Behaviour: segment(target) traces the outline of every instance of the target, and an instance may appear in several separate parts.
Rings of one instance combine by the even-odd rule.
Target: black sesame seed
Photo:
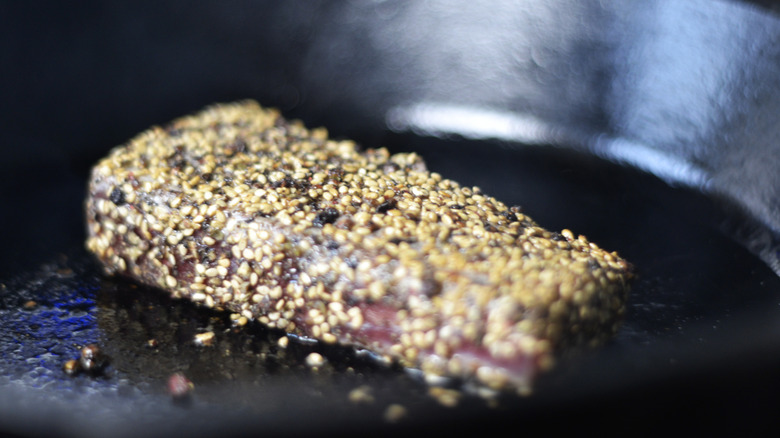
[[[416,240],[412,238],[392,238],[387,241],[392,244],[397,245],[403,242],[411,244],[416,242]]]
[[[239,153],[243,153],[247,151],[247,144],[243,138],[238,137],[231,143],[227,145],[226,149],[227,155],[233,155]]]
[[[517,222],[518,220],[516,214],[513,212],[508,211],[504,211],[502,214],[502,216],[511,222]]]
[[[117,187],[115,187],[110,194],[109,199],[113,203],[118,206],[122,205],[126,203],[125,196],[121,189]]]
[[[186,161],[182,159],[169,159],[169,165],[174,169],[182,170],[186,165]]]
[[[396,171],[400,169],[399,165],[393,162],[387,162],[383,167],[383,171],[387,173],[391,173]]]
[[[328,175],[331,179],[335,180],[339,180],[344,176],[345,172],[342,168],[334,168],[328,170]]]
[[[341,214],[335,208],[329,207],[317,214],[313,222],[314,226],[322,226],[326,224],[331,224],[335,222]]]
[[[382,203],[376,209],[377,213],[383,214],[390,210],[395,208],[396,204],[394,200],[390,200]]]
[[[287,188],[294,187],[295,185],[295,180],[289,176],[286,176],[281,179],[273,182],[271,186],[274,188],[278,188],[282,187]]]
[[[311,186],[310,182],[306,180],[293,180],[293,187],[301,191],[306,190]]]

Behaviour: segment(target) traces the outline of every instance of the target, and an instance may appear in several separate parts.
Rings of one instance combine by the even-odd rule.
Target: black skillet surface
[[[667,431],[677,420],[701,430],[772,428],[780,400],[780,301],[773,240],[777,122],[780,23],[771,10],[751,4],[655,1],[635,10],[619,4],[571,2],[464,4],[370,3],[233,4],[194,7],[171,1],[153,6],[0,5],[3,69],[0,243],[0,430],[21,435],[113,436],[183,432],[191,435],[328,434],[392,434],[420,431],[506,430],[505,434],[534,430]],[[278,334],[253,325],[238,330],[222,315],[208,312],[121,280],[104,278],[82,247],[84,187],[89,166],[113,146],[148,127],[215,102],[249,97],[368,145],[421,153],[435,171],[516,205],[549,229],[569,228],[630,259],[638,270],[625,324],[614,341],[603,349],[568,360],[540,381],[535,394],[527,398],[503,397],[495,404],[467,394],[456,407],[443,406],[414,375],[349,351],[293,342],[285,349],[277,345]],[[110,359],[105,369],[96,375],[65,376],[61,366],[87,344],[98,343]],[[166,391],[166,378],[179,371],[196,384],[190,400],[174,402]],[[203,330],[216,333],[215,346],[198,348],[190,339]],[[304,360],[310,352],[321,352],[327,363],[313,370]],[[404,406],[406,414],[396,423],[385,418],[394,406]],[[372,394],[373,402],[349,400],[360,392]],[[621,167],[597,157],[630,164]]]

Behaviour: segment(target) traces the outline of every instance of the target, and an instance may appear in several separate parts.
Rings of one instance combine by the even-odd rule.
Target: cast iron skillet
[[[666,429],[678,419],[697,428],[772,428],[780,382],[775,371],[780,363],[780,281],[776,273],[778,105],[780,101],[780,22],[772,10],[756,4],[656,1],[629,7],[619,2],[477,2],[257,3],[199,6],[170,1],[148,6],[1,4],[0,25],[5,75],[0,103],[2,136],[0,256],[0,430],[21,435],[51,434],[87,436],[187,433],[196,435],[319,434],[394,434],[425,430],[446,432],[476,430],[515,435],[534,428],[552,431]],[[285,350],[275,343],[280,334],[253,325],[236,331],[224,315],[208,312],[122,280],[105,278],[84,250],[83,199],[88,168],[111,147],[150,127],[214,102],[250,98],[365,145],[420,152],[434,171],[517,205],[548,229],[569,228],[632,260],[638,271],[623,329],[606,348],[572,357],[542,379],[531,398],[501,397],[496,405],[467,394],[455,408],[438,403],[414,373],[385,366],[352,351],[294,342]],[[65,376],[61,366],[91,342],[100,345],[110,360],[100,374]],[[191,399],[174,402],[164,387],[168,375],[184,372],[196,385]],[[213,348],[191,344],[193,334],[210,330],[218,334]],[[328,360],[316,370],[306,366],[304,357],[316,350]],[[407,415],[393,423],[385,415],[402,405]],[[367,392],[373,402],[349,400]]]

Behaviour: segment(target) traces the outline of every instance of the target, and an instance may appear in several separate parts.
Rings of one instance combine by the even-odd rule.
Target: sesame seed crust
[[[535,374],[551,366],[557,353],[570,346],[601,344],[615,332],[623,316],[632,267],[615,253],[610,253],[566,229],[557,234],[541,228],[530,218],[474,188],[464,187],[429,170],[415,153],[390,155],[385,148],[360,151],[353,142],[329,140],[325,129],[309,129],[251,101],[213,106],[163,127],[153,127],[114,150],[93,168],[86,205],[88,234],[87,247],[102,262],[107,273],[123,275],[209,307],[231,311],[244,321],[252,319],[299,336],[365,348],[433,376],[453,376],[475,381],[494,389],[530,390]]]

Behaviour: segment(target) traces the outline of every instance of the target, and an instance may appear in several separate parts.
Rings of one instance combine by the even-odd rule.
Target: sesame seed
[[[199,346],[213,346],[214,344],[215,336],[214,332],[208,331],[210,332],[199,333],[194,336],[193,343]]]
[[[193,293],[190,297],[191,300],[196,301],[204,301],[206,297],[206,294],[202,292],[195,292],[197,293]]]
[[[308,366],[313,368],[315,367],[319,367],[325,364],[325,359],[320,353],[313,352],[306,356],[305,362]]]
[[[219,276],[219,271],[215,268],[212,267],[205,270],[205,275],[208,277],[216,277],[218,274]]]
[[[479,381],[491,389],[509,387],[526,392],[529,378],[512,374],[496,364],[517,359],[538,365],[539,372],[551,366],[560,346],[603,342],[615,331],[623,314],[632,267],[625,260],[565,228],[558,235],[540,227],[514,207],[510,208],[475,187],[465,187],[426,170],[422,159],[414,153],[391,154],[383,148],[361,152],[352,141],[328,141],[326,129],[310,130],[250,101],[213,107],[174,122],[180,130],[176,137],[157,127],[114,150],[94,168],[90,184],[87,246],[106,266],[106,271],[128,273],[143,282],[209,307],[224,306],[237,326],[253,320],[330,343],[359,342],[408,366],[418,366],[434,381],[443,374]],[[478,363],[463,363],[457,352],[464,347],[478,353]],[[187,164],[172,171],[170,156],[175,152]],[[376,317],[391,312],[387,325],[376,326]],[[369,321],[383,344],[362,329]],[[236,138],[246,139],[246,145],[237,153]]]

